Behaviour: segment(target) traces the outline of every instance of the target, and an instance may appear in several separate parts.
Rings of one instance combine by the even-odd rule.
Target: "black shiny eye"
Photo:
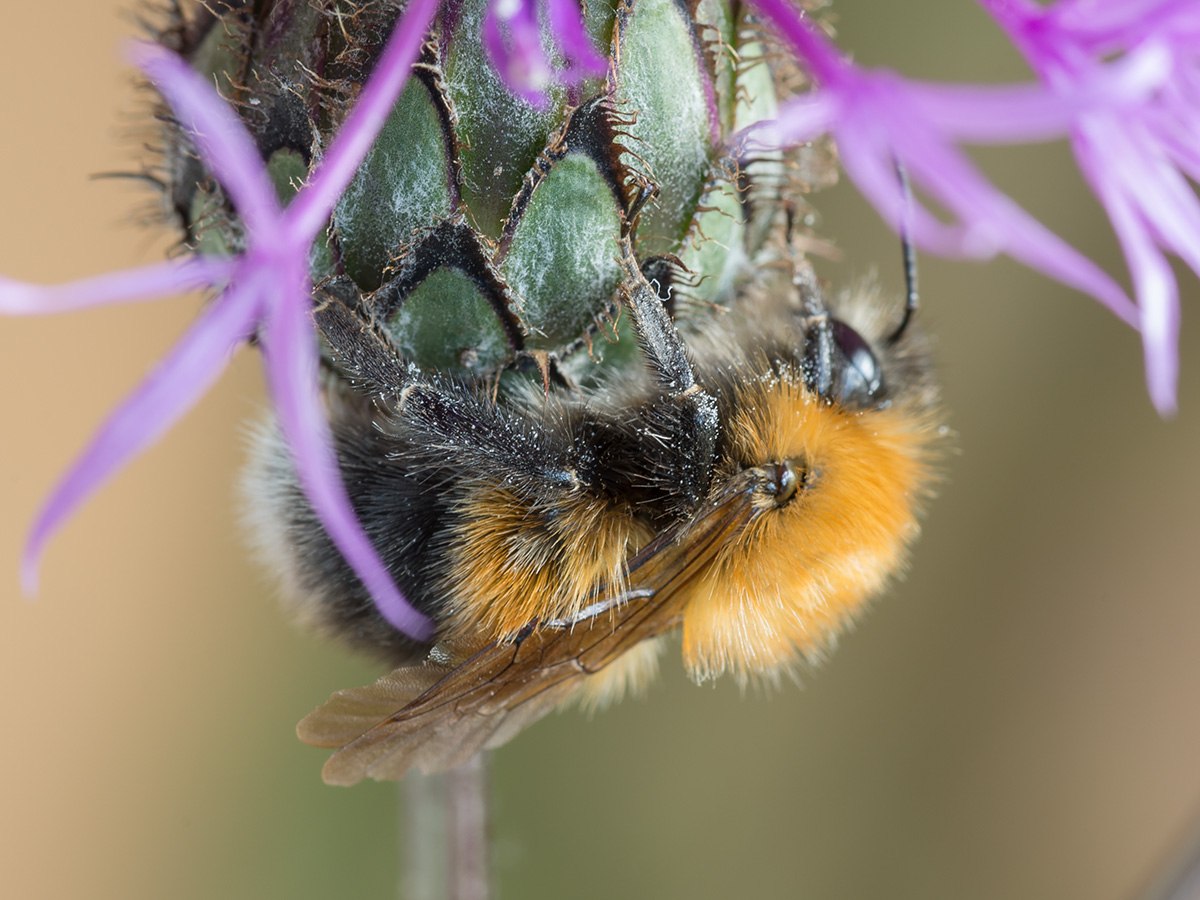
[[[840,353],[839,367],[841,372],[839,398],[843,402],[853,399],[876,399],[882,391],[883,385],[882,372],[877,358],[864,338],[855,329],[835,319],[832,323],[833,339]]]
[[[867,341],[854,329],[840,320],[821,317],[808,328],[803,357],[803,369],[806,385],[819,396],[829,402],[855,406],[866,406],[878,401],[884,392],[883,374],[878,360]]]

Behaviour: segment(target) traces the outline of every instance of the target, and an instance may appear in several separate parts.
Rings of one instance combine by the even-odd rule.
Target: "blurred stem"
[[[443,837],[446,832],[446,810],[443,801],[445,775],[425,775],[411,771],[400,785],[401,813],[402,818],[401,853],[402,866],[400,874],[399,895],[402,900],[442,900],[446,895],[446,843]]]
[[[487,823],[487,778],[483,756],[479,755],[463,766],[439,775],[409,774],[401,784],[403,827],[401,854],[404,861],[399,887],[402,900],[486,900],[489,895],[489,839]]]
[[[489,892],[489,840],[487,816],[487,781],[484,757],[481,752],[464,765],[447,773],[450,819],[448,832],[450,840],[449,896],[455,900],[487,900]]]

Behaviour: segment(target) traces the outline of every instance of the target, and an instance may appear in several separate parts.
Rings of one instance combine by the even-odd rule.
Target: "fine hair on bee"
[[[497,387],[426,372],[407,362],[356,304],[355,292],[331,281],[319,291],[316,315],[331,361],[325,397],[344,480],[358,516],[407,599],[439,625],[435,645],[417,643],[388,624],[318,523],[275,428],[264,427],[250,472],[251,533],[280,572],[302,618],[399,667],[371,687],[341,692],[301,724],[302,738],[339,749],[324,772],[330,782],[397,777],[413,765],[437,770],[501,742],[563,700],[612,696],[653,668],[653,639],[681,626],[684,665],[693,679],[769,674],[817,656],[904,565],[930,485],[941,429],[927,341],[912,321],[915,281],[902,310],[866,288],[825,297],[806,261],[784,246],[743,292],[736,306],[703,326],[678,330],[667,310],[667,290],[638,267],[625,240],[622,314],[631,316],[642,363],[581,387],[557,373]]]

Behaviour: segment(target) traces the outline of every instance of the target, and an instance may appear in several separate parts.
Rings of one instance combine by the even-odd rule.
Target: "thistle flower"
[[[1058,96],[1067,96],[1096,81],[1113,58],[1156,57],[1161,74],[1156,91],[1134,102],[1115,101],[1082,108],[1070,123],[1069,138],[1081,171],[1107,212],[1126,259],[1138,302],[1138,322],[1145,348],[1147,377],[1153,402],[1163,414],[1174,410],[1178,367],[1177,353],[1179,318],[1177,283],[1165,254],[1174,254],[1200,275],[1200,202],[1190,182],[1200,177],[1200,5],[1174,0],[1142,0],[1116,4],[1082,0],[1065,0],[1047,8],[1026,0],[979,0],[1012,38],[1042,82]]]
[[[836,51],[788,0],[754,0],[758,11],[809,70],[818,87],[786,104],[770,127],[760,122],[775,111],[772,89],[752,63],[763,49],[754,39],[739,49],[743,65],[697,51],[691,23],[683,32],[670,10],[655,24],[622,49],[643,66],[635,115],[606,127],[634,135],[639,156],[665,190],[638,225],[647,254],[681,260],[696,276],[692,292],[700,302],[719,301],[742,256],[713,249],[761,239],[758,228],[728,233],[736,191],[709,170],[736,126],[746,144],[799,144],[827,132],[837,140],[847,173],[893,226],[907,222],[917,243],[933,252],[982,258],[1001,252],[1096,298],[1144,335],[1152,397],[1164,412],[1174,405],[1176,286],[1161,251],[1175,252],[1199,272],[1200,211],[1183,175],[1196,177],[1196,15],[1185,1],[1141,0],[1117,10],[1084,0],[1067,0],[1045,10],[1022,1],[981,0],[1029,57],[1042,83],[1010,87],[929,84],[856,67]],[[59,311],[210,286],[219,294],[155,374],[112,417],[45,506],[33,529],[25,562],[27,587],[44,543],[70,512],[124,461],[158,437],[218,376],[231,349],[257,334],[278,415],[311,505],[388,622],[417,640],[430,636],[430,622],[407,603],[356,520],[337,471],[316,386],[318,350],[311,325],[313,277],[325,277],[312,244],[331,226],[344,236],[380,211],[360,203],[375,153],[388,154],[380,135],[404,104],[403,91],[440,4],[435,0],[411,0],[349,115],[299,178],[306,185],[281,210],[271,165],[241,119],[184,63],[161,50],[141,48],[136,59],[168,101],[221,190],[191,198],[227,204],[238,223],[223,237],[228,255],[209,255],[49,288],[0,279],[0,311],[12,314]],[[483,116],[515,117],[459,138],[438,172],[459,171],[480,247],[489,241],[512,247],[542,239],[532,223],[550,208],[535,202],[506,218],[508,199],[539,154],[551,151],[555,164],[573,157],[564,143],[576,85],[616,64],[597,53],[595,35],[613,24],[582,17],[572,0],[481,0],[474,39],[454,42]],[[987,182],[959,145],[1040,140],[1069,133],[1084,173],[1112,217],[1133,274],[1137,306],[1109,276]],[[585,277],[612,293],[612,259],[572,247],[548,262],[521,256],[501,272],[481,261],[476,275],[499,292],[516,289],[522,313],[559,309],[537,281],[556,266],[569,285]],[[383,237],[383,257],[346,253],[345,265],[368,293],[396,274],[390,250],[416,234],[412,223]],[[590,177],[562,166],[561,204],[593,225],[625,215],[608,201],[579,208],[565,196]],[[514,122],[519,140],[510,146],[514,163],[484,168],[465,152],[497,139]],[[894,169],[898,163],[952,219],[946,223],[928,206],[906,204]],[[553,350],[580,334],[555,329],[535,320],[525,328]],[[738,42],[748,21],[716,17],[714,46]],[[458,28],[463,4],[442,9],[443,27]],[[672,85],[672,60],[684,59],[687,79]],[[418,345],[427,335],[420,327],[398,340]],[[481,338],[464,365],[492,346]],[[512,360],[502,346],[486,365]],[[432,94],[460,87],[430,82]],[[583,306],[584,321],[598,312]]]

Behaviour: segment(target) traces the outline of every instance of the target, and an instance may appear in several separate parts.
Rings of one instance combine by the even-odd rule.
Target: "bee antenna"
[[[903,205],[900,225],[902,258],[906,289],[906,301],[903,316],[898,326],[887,339],[888,345],[895,345],[904,334],[919,305],[917,263],[915,247],[911,234],[911,222],[913,199],[910,182],[905,168],[899,160],[894,159],[894,166],[900,183]]]

